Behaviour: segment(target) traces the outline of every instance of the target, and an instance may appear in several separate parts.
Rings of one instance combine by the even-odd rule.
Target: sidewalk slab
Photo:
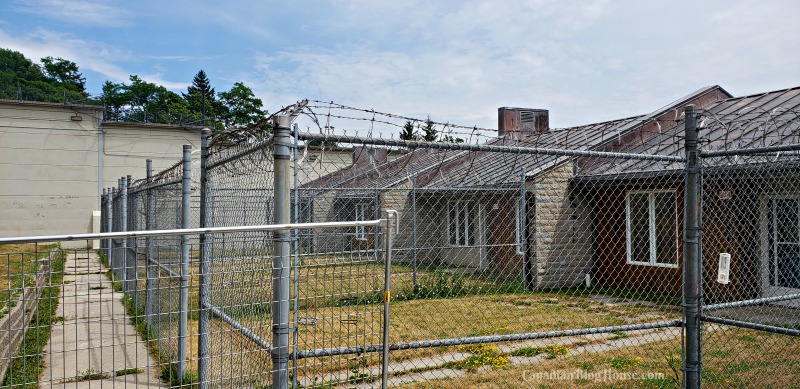
[[[168,387],[158,377],[157,364],[150,355],[145,344],[130,321],[122,301],[123,294],[114,291],[112,283],[107,277],[97,254],[91,253],[67,253],[64,274],[64,283],[61,288],[57,313],[64,320],[53,324],[50,340],[44,350],[46,366],[39,382],[39,387],[67,388],[134,387]],[[115,374],[129,373],[121,376]]]

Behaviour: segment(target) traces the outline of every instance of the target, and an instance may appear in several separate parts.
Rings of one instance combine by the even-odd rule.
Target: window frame
[[[447,244],[452,247],[474,247],[478,245],[475,229],[477,216],[477,202],[472,200],[454,200],[448,202],[447,211]],[[452,214],[455,214],[457,220],[453,221]],[[468,220],[471,215],[472,223]],[[454,222],[456,223],[455,228],[452,228]],[[456,232],[454,237],[452,231]],[[453,209],[455,206],[455,212]]]
[[[370,204],[366,203],[355,203],[355,221],[365,221],[368,210]],[[364,226],[355,226],[355,239],[361,241],[367,241],[368,237],[367,228]]]
[[[625,198],[626,242],[626,264],[633,265],[647,266],[669,268],[679,268],[679,262],[680,247],[679,242],[679,232],[677,195],[674,190],[633,190],[627,192]],[[663,193],[670,194],[674,208],[674,219],[675,259],[674,263],[659,263],[657,256],[656,215],[656,195]],[[649,259],[647,262],[643,261],[636,261],[632,259],[631,210],[631,195],[647,194],[648,245]]]

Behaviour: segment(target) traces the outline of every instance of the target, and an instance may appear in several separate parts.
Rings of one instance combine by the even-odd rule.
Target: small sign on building
[[[730,200],[732,197],[731,192],[729,191],[719,191],[719,198],[722,200]]]

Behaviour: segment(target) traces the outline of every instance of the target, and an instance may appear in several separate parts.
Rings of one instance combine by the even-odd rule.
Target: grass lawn
[[[51,258],[51,274],[48,280],[50,284],[44,287],[39,297],[37,310],[29,325],[19,350],[13,358],[3,380],[3,386],[18,388],[38,388],[38,379],[45,366],[45,361],[42,352],[50,337],[51,326],[61,320],[56,315],[59,299],[60,287],[63,277],[63,270],[65,257],[62,251]],[[10,248],[6,246],[0,247],[0,250],[34,252],[34,245],[15,245]],[[34,257],[32,253],[29,260],[28,255],[15,257],[19,259],[18,267],[30,266],[29,261],[35,266]],[[39,252],[51,249],[57,245],[50,246],[39,246]],[[39,254],[40,258],[47,254]],[[7,259],[13,255],[5,255]]]
[[[518,280],[509,276],[507,281],[495,274],[474,274],[423,266],[419,268],[415,288],[410,265],[393,264],[390,336],[392,342],[558,330],[662,321],[679,319],[680,313],[678,306],[654,298],[655,303],[639,304],[645,296],[623,295],[622,291],[576,290],[557,292],[525,292]],[[369,256],[331,257],[304,257],[302,266],[292,274],[291,309],[297,304],[298,331],[297,344],[301,350],[380,344],[383,315],[383,265]],[[243,324],[267,342],[271,342],[271,258],[258,257],[242,260],[217,261],[212,265],[211,296],[213,304]],[[270,356],[222,320],[213,319],[211,340],[212,378],[245,376],[239,384],[262,383],[269,381]],[[305,378],[329,375],[341,371],[354,371],[358,375],[379,365],[379,353],[307,359],[299,361],[298,377]],[[149,336],[169,341],[158,342],[160,355],[175,355],[176,351],[178,281],[161,271],[158,282],[169,289],[161,291],[159,296],[165,303],[160,308],[171,315],[159,316],[165,323]],[[194,261],[190,266],[189,356],[196,356],[198,268]],[[398,362],[458,353],[458,347],[433,348],[392,352],[392,362]],[[625,298],[625,303],[610,303],[591,295],[599,292]],[[189,372],[196,372],[196,359],[189,362]],[[144,277],[140,277],[140,288],[144,287]]]
[[[23,286],[27,286],[34,282],[35,277],[38,267],[38,259],[47,258],[49,251],[58,245],[41,245],[37,246],[33,244],[6,244],[0,246],[0,318],[6,315],[11,307],[8,303],[14,304],[13,301],[20,292]]]
[[[652,342],[645,345],[631,345],[604,352],[571,353],[553,358],[543,358],[531,364],[510,364],[500,368],[485,367],[477,371],[466,371],[458,377],[447,377],[403,385],[404,388],[442,388],[446,389],[479,388],[559,388],[568,387],[594,389],[607,388],[680,388],[681,376],[681,352],[680,337],[668,340]],[[724,326],[706,326],[704,341],[702,384],[704,388],[758,387],[767,388],[800,388],[800,338]]]

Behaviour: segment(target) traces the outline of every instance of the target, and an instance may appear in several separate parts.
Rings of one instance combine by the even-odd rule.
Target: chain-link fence
[[[800,299],[800,195],[798,191],[798,89],[736,99],[719,98],[719,90],[707,89],[646,115],[566,129],[549,129],[546,111],[500,108],[498,133],[363,111],[368,117],[358,118],[350,107],[318,102],[281,112],[272,138],[243,133],[238,137],[205,135],[199,161],[185,149],[184,161],[163,172],[108,190],[103,207],[103,231],[158,230],[199,227],[190,238],[174,233],[103,240],[101,245],[144,336],[152,340],[150,352],[171,382],[228,387],[537,387],[745,387],[754,386],[789,387],[800,384],[800,348],[797,303]],[[285,120],[302,111],[321,131],[290,131]],[[328,129],[356,127],[368,123],[368,136],[335,135]],[[441,143],[419,140],[437,125]],[[408,130],[401,140],[380,132],[381,128]],[[395,229],[377,219],[393,220],[390,211],[400,212]],[[286,223],[306,223],[303,228],[280,227]]]
[[[795,90],[759,96],[751,96],[736,102],[724,102],[700,111],[701,124],[699,130],[701,140],[702,198],[703,302],[702,317],[705,322],[702,335],[704,385],[749,386],[756,382],[763,387],[790,387],[800,385],[800,362],[797,338],[800,334],[800,208],[800,155],[796,146],[800,141],[800,123],[796,109],[800,101]]]

